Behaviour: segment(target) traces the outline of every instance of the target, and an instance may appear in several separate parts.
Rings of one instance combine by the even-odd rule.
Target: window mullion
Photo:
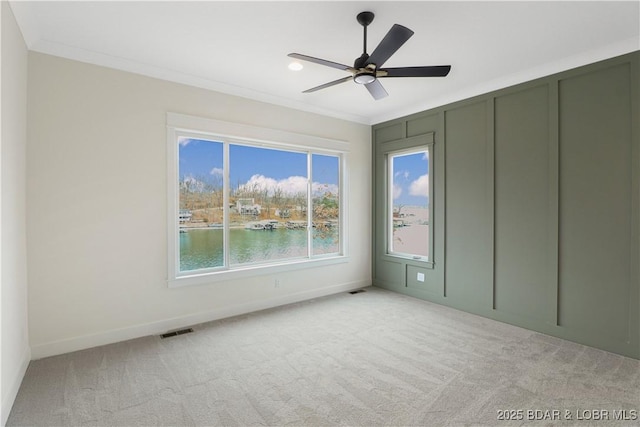
[[[310,258],[312,257],[313,245],[313,211],[312,188],[313,173],[312,168],[312,153],[307,151],[307,257]]]
[[[394,176],[392,156],[388,154],[386,156],[386,162],[387,172],[386,176],[387,202],[386,224],[387,244],[387,253],[393,253],[393,174]]]
[[[230,212],[229,208],[230,202],[230,185],[229,181],[230,172],[229,145],[228,141],[224,141],[223,144],[223,251],[224,267],[229,268],[230,266]]]

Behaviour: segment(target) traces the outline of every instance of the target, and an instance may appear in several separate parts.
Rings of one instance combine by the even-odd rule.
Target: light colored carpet
[[[170,338],[148,337],[35,361],[30,364],[7,424],[13,426],[150,426],[285,425],[304,426],[347,425],[355,426],[550,425],[639,425],[639,421],[614,421],[614,411],[626,410],[627,419],[640,409],[640,361],[634,360],[382,290],[368,287],[366,292],[353,295],[345,293],[196,326],[193,333]],[[560,411],[560,421],[536,421],[530,411]],[[523,411],[519,421],[498,421],[500,410]],[[608,421],[575,420],[595,415],[593,410],[608,410]],[[566,422],[567,413],[574,418]]]

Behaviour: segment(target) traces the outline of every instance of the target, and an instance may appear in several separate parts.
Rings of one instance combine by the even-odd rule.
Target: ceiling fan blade
[[[441,66],[422,66],[410,67],[388,68],[377,71],[382,73],[378,77],[446,77],[450,71],[451,67],[450,65],[443,65]]]
[[[378,79],[377,81],[377,79],[372,82],[368,84],[365,85],[366,88],[375,100],[378,100],[384,98],[388,96],[388,94]]]
[[[317,91],[326,88],[342,83],[346,82],[353,79],[352,75],[347,77],[343,78],[330,82],[324,84],[319,86],[314,87],[310,89],[303,91],[303,93],[309,93]]]
[[[287,56],[294,58],[326,66],[338,69],[353,72],[358,71],[347,65],[341,64],[334,62],[297,53],[291,53]]]
[[[367,64],[375,64],[377,68],[380,68],[414,33],[415,32],[399,24],[394,24],[393,26],[386,35],[367,60]]]

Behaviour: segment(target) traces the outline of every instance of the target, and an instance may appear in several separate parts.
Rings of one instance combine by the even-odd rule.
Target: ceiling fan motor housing
[[[361,56],[354,61],[354,67],[355,69],[359,69],[363,68],[367,66],[367,62],[369,58],[369,56],[367,53],[363,53]]]

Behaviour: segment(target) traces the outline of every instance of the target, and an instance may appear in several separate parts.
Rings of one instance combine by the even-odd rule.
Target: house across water
[[[236,202],[236,211],[243,215],[260,215],[261,211],[261,205],[255,203],[254,198],[239,198]]]

